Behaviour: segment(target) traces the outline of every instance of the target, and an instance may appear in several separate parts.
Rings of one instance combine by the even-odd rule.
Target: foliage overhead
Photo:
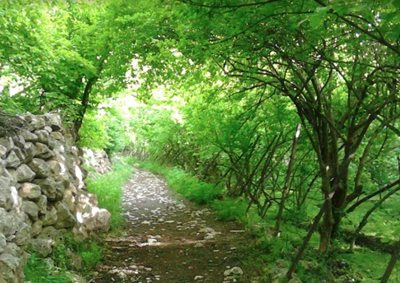
[[[397,227],[381,233],[371,222],[377,219],[394,217],[393,205],[399,197],[400,115],[399,109],[400,69],[400,2],[396,0],[379,1],[371,0],[338,1],[246,0],[217,1],[213,0],[57,1],[52,2],[19,0],[0,2],[0,65],[1,107],[10,112],[28,111],[35,112],[60,111],[80,134],[80,144],[113,152],[128,151],[141,158],[148,158],[179,167],[201,179],[199,183],[181,171],[172,171],[170,178],[183,194],[202,203],[226,196],[226,201],[213,205],[219,209],[225,205],[231,207],[223,218],[228,219],[232,207],[237,203],[241,213],[256,213],[260,219],[273,219],[269,232],[277,238],[290,234],[288,223],[307,229],[296,253],[291,255],[291,264],[286,275],[287,279],[291,278],[308,246],[316,243],[314,234],[319,234],[318,252],[325,255],[339,250],[337,242],[347,237],[351,250],[362,232],[381,236],[398,248]],[[109,106],[121,98],[121,92],[126,96],[134,96],[146,102],[133,104],[129,114],[119,106]],[[399,253],[395,248],[381,282],[390,276]],[[191,181],[186,193],[182,180]],[[209,187],[203,180],[216,185]]]

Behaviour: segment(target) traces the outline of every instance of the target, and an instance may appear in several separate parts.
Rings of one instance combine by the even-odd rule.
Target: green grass
[[[75,239],[72,234],[68,234],[64,235],[64,239],[63,243],[58,244],[53,251],[52,257],[57,265],[58,266],[65,269],[72,269],[74,268],[71,263],[71,258],[69,254],[69,251],[80,257],[82,261],[82,270],[90,270],[94,268],[98,262],[100,262],[103,258],[103,249],[98,239],[87,239],[83,240]]]
[[[26,280],[35,283],[67,283],[72,282],[71,277],[72,273],[69,271],[83,272],[93,270],[97,264],[103,259],[103,249],[98,241],[94,239],[88,240],[79,240],[74,238],[71,233],[67,233],[60,242],[55,245],[51,254],[46,260],[35,253],[31,254],[25,267],[24,272]],[[81,258],[81,265],[77,266],[73,264],[73,258]]]
[[[398,211],[398,206],[400,199],[400,193],[394,195],[383,203],[381,207],[376,210],[370,217],[367,224],[361,232],[367,235],[373,236],[381,238],[383,242],[392,242],[397,240],[400,232],[400,226],[396,223],[399,223],[400,219]],[[346,217],[343,221],[342,227],[349,230],[354,230],[358,225],[362,218],[368,210],[373,206],[375,202],[379,200],[379,196],[370,201],[365,203],[358,208],[353,212]]]
[[[218,220],[225,221],[235,221],[233,220],[245,221],[248,203],[242,199],[229,198],[225,198],[222,200],[215,200],[211,205],[212,208],[216,211]]]
[[[82,259],[83,264],[84,268],[91,269],[95,267],[97,263],[101,261],[103,257],[103,249],[98,243],[94,242],[91,242],[85,245],[88,245],[81,248],[81,249],[77,251],[77,253]]]
[[[67,275],[63,269],[58,271],[53,268],[46,260],[40,257],[35,254],[31,254],[24,269],[25,280],[34,283],[72,283],[72,281]]]
[[[114,161],[112,171],[104,175],[101,175],[87,181],[88,190],[96,195],[100,207],[108,210],[111,214],[111,229],[118,229],[123,224],[122,209],[122,197],[123,193],[122,188],[131,175],[133,170],[132,164],[134,160],[131,158],[125,158]]]
[[[345,260],[351,266],[354,273],[358,273],[361,278],[362,282],[379,282],[380,277],[382,276],[389,261],[390,255],[378,252],[363,248],[359,248],[353,253],[349,253],[341,254],[337,255],[337,258]],[[396,266],[391,275],[389,282],[400,282],[400,263],[398,262]]]

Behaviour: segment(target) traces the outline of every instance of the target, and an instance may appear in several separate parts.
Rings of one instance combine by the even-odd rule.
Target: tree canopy
[[[11,112],[26,111],[37,112],[60,111],[81,135],[83,144],[94,144],[112,151],[124,149],[125,129],[134,132],[136,137],[130,144],[132,151],[184,169],[202,179],[223,186],[227,197],[246,201],[248,213],[253,210],[262,218],[272,217],[275,222],[270,232],[277,238],[286,233],[284,222],[291,222],[308,230],[286,273],[290,280],[315,231],[319,233],[319,254],[329,254],[338,250],[336,242],[351,237],[352,247],[371,217],[384,204],[399,197],[400,109],[400,2],[396,0],[381,1],[369,0],[339,1],[311,0],[240,0],[222,1],[208,0],[70,1],[3,1],[0,5],[0,46],[1,106]],[[134,96],[147,103],[133,109],[123,131],[116,129],[124,118],[111,107],[108,114],[99,118],[96,107],[111,97],[120,97],[121,93]],[[158,100],[154,95],[161,87],[164,97]],[[98,124],[103,120],[112,119],[108,126]],[[399,240],[398,236],[389,238],[393,244]],[[102,140],[95,137],[102,132]]]

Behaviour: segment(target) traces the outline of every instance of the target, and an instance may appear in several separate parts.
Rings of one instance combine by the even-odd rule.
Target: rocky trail
[[[104,262],[98,266],[96,276],[88,282],[95,283],[124,282],[151,283],[155,282],[168,283],[205,282],[210,283],[249,282],[258,282],[251,279],[251,271],[246,270],[242,262],[241,248],[248,240],[248,236],[237,223],[229,222],[218,222],[212,212],[207,208],[197,206],[183,199],[169,189],[164,181],[158,176],[146,171],[135,169],[134,175],[124,188],[123,208],[126,219],[126,228],[122,235],[105,238],[106,257]]]

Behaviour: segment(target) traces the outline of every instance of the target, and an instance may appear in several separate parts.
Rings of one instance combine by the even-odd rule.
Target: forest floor
[[[88,282],[94,283],[107,282],[135,282],[150,283],[155,282],[170,283],[203,282],[210,283],[247,282],[258,282],[254,277],[254,270],[242,262],[243,256],[242,252],[250,240],[248,235],[238,223],[217,221],[211,210],[189,202],[170,190],[162,178],[147,171],[136,169],[133,176],[124,188],[123,204],[126,226],[122,234],[117,236],[108,236],[105,240],[105,260],[98,267],[93,279]]]

